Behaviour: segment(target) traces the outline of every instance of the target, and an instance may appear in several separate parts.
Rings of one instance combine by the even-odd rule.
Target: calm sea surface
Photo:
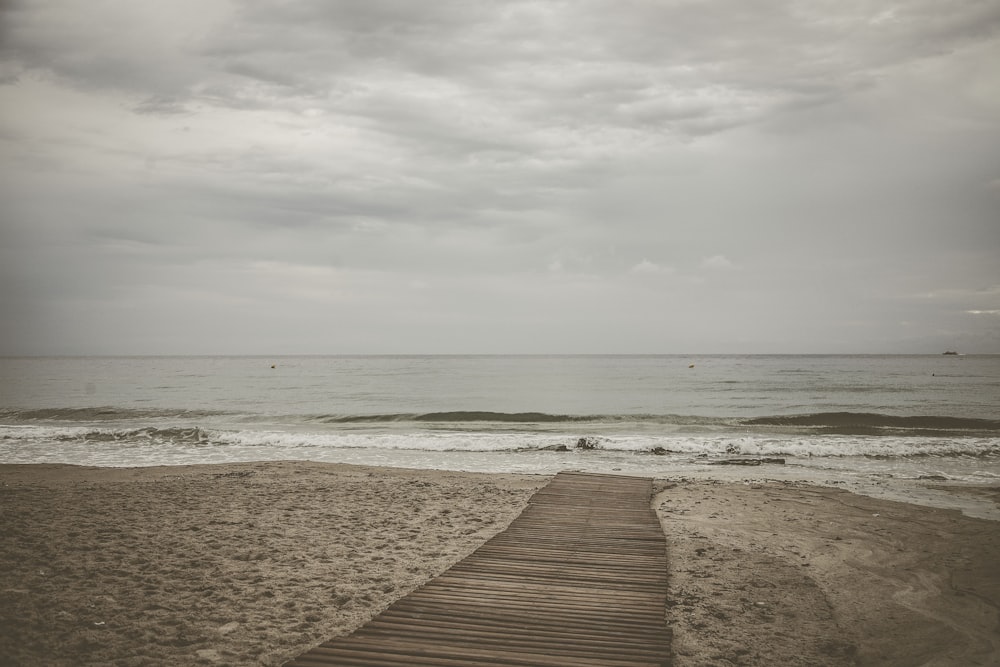
[[[866,492],[918,500],[929,498],[928,482],[1000,485],[1000,356],[421,356],[0,358],[0,463],[55,462],[104,466],[129,466],[270,460],[307,460],[469,470],[549,473],[566,468],[654,475],[795,479],[842,485]],[[784,459],[784,464],[732,465],[726,462],[750,458]]]

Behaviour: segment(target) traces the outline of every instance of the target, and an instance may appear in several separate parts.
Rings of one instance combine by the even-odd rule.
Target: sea
[[[563,470],[752,482],[764,480],[806,481],[886,498],[959,509],[970,515],[1000,520],[996,505],[986,497],[946,492],[948,486],[1000,487],[1000,355],[526,355],[32,357],[0,359],[0,463],[133,467],[284,460],[298,460],[445,470],[550,474]]]

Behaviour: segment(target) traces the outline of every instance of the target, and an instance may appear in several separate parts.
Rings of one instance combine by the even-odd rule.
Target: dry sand
[[[0,467],[0,665],[277,665],[330,637],[350,632],[384,607],[462,558],[513,520],[546,477],[435,472],[308,463],[261,463],[165,468],[116,469],[42,465]],[[670,585],[667,618],[674,631],[675,665],[1000,665],[1000,523],[968,518],[955,512],[877,500],[834,489],[787,483],[727,483],[676,479],[657,481],[654,502],[667,533]]]
[[[1000,523],[965,517],[957,512],[874,499],[838,489],[786,482],[736,484],[706,481],[658,481],[655,502],[667,535],[670,582],[669,622],[674,629],[675,665],[838,665],[945,666],[1000,665]]]
[[[463,558],[516,517],[544,477],[474,475],[302,463],[261,463],[163,468],[115,469],[42,465],[0,467],[0,663],[7,665],[278,665],[334,635],[351,631],[385,606]]]

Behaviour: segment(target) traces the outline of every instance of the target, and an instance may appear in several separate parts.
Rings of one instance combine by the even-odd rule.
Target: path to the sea
[[[670,635],[664,621],[667,579],[665,538],[651,503],[651,480],[643,478],[563,472],[533,496],[526,510],[505,530],[440,576],[395,603],[351,635],[326,642],[287,663],[285,667],[314,667],[322,665],[459,667],[465,665],[513,666],[662,667],[670,664]]]

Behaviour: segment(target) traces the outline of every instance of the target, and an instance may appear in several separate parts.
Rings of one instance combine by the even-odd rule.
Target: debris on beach
[[[736,459],[723,459],[716,461],[710,461],[709,465],[732,465],[757,466],[765,464],[785,465],[785,459],[781,458],[738,458]]]

